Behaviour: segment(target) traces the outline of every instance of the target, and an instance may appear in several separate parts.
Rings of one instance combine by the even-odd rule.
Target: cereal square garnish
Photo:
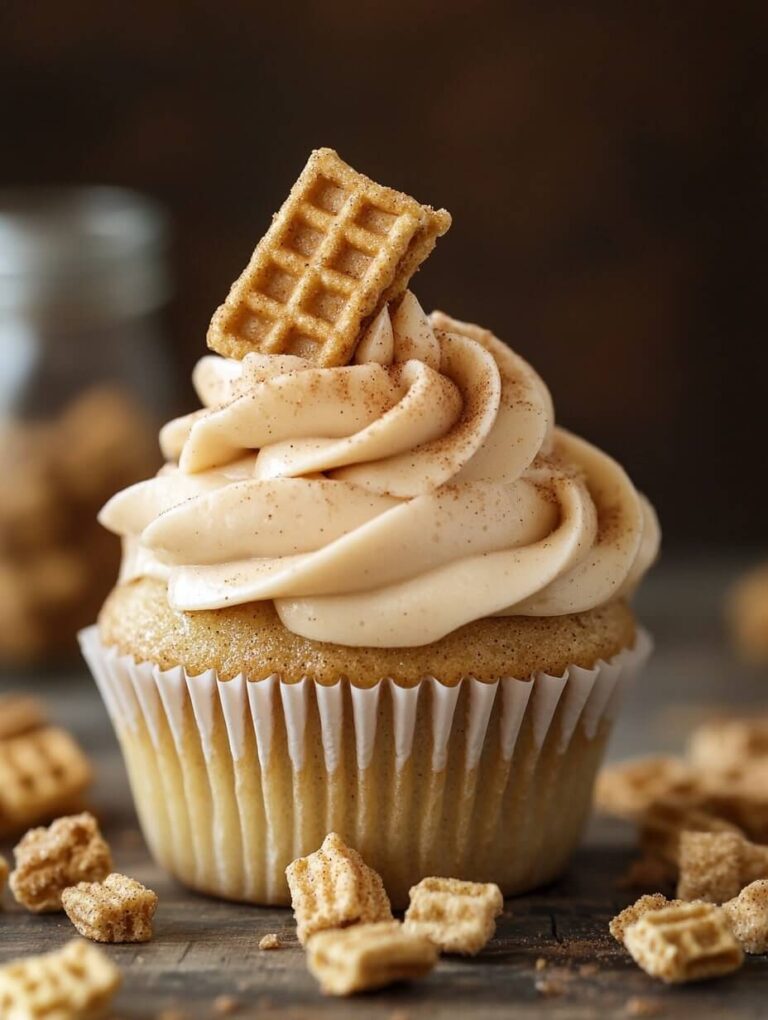
[[[740,830],[733,824],[703,809],[672,800],[654,802],[643,814],[640,820],[640,843],[646,853],[659,858],[675,866],[679,865],[680,839],[683,832],[728,832],[741,835]]]
[[[638,819],[657,801],[673,798],[680,801],[694,799],[698,790],[698,780],[694,770],[679,759],[668,756],[653,756],[626,761],[605,767],[598,776],[595,789],[595,804],[598,810],[606,814],[632,819]]]
[[[101,881],[112,871],[111,853],[101,834],[95,818],[89,812],[78,815],[60,818],[53,822],[50,827],[31,829],[14,849],[16,867],[10,878],[10,886],[16,900],[32,912],[49,912],[62,910],[61,894],[65,889],[83,881]]]
[[[370,989],[380,988],[401,981],[413,980],[426,974],[435,966],[438,956],[438,949],[427,937],[408,931],[397,920],[357,925],[351,928],[322,931],[310,937],[307,949],[307,964],[310,971],[320,983],[322,990],[327,994],[344,996]]]
[[[748,954],[764,954],[768,952],[768,880],[759,880],[753,882],[740,891],[738,896],[722,905],[722,908],[728,916],[734,935]]]
[[[79,939],[74,939],[57,951],[42,955],[17,959],[0,967],[0,1016],[5,1020],[82,1020],[100,1015],[108,1006],[121,981],[120,971],[101,950]]]
[[[736,833],[726,832],[684,832],[680,835],[678,898],[684,900],[702,900],[714,903],[721,903],[737,895],[741,887],[742,857],[744,838]]]
[[[5,740],[41,727],[45,724],[46,720],[45,708],[40,700],[31,696],[20,694],[9,694],[0,697],[0,740]]]
[[[363,326],[387,303],[403,295],[410,279],[452,223],[446,210],[435,211],[404,194],[378,184],[349,167],[330,148],[314,152],[246,267],[213,317],[208,333],[208,347],[227,357],[243,358],[248,352],[300,355],[319,367],[348,364]]]
[[[339,928],[363,922],[387,921],[392,919],[391,907],[380,876],[364,862],[359,853],[347,846],[337,834],[331,833],[326,836],[320,849],[306,857],[293,861],[286,870],[297,927],[297,936],[303,945],[313,933],[332,928]]]
[[[91,769],[82,751],[69,734],[57,728],[45,727],[0,742],[0,834],[16,832],[31,824],[51,817],[71,809],[91,780]]]
[[[156,910],[158,899],[157,895],[137,881],[118,873],[111,873],[101,882],[81,882],[62,891],[61,901],[65,912],[80,934],[94,941],[109,943],[146,942],[152,938],[152,921]]]
[[[448,878],[427,877],[410,889],[410,904],[405,916],[405,929],[426,936],[443,952],[473,956],[482,949],[492,937],[495,930],[495,919],[503,911],[503,897],[498,886],[490,883],[478,883]]]
[[[717,977],[734,971],[743,964],[743,952],[732,932],[728,918],[722,908],[706,903],[686,903],[648,912],[638,921],[626,929],[624,940],[626,947],[637,964],[650,975],[668,983],[681,983]]]
[[[619,942],[623,944],[626,931],[630,925],[637,923],[646,913],[662,909],[668,906],[674,906],[682,904],[682,900],[669,900],[661,893],[643,895],[633,904],[627,907],[612,919],[609,925],[610,934]]]

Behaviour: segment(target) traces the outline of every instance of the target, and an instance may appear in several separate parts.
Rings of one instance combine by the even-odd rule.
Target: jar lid
[[[162,304],[169,297],[170,287],[165,257],[168,235],[168,218],[162,206],[137,192],[109,186],[0,189],[0,310],[64,306],[70,311],[108,315],[142,314]]]

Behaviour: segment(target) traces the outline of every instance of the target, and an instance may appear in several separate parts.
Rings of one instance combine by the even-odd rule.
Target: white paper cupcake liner
[[[286,684],[276,676],[253,682],[241,675],[223,682],[213,669],[192,677],[181,667],[164,670],[105,646],[93,626],[80,633],[81,645],[121,742],[143,828],[156,857],[185,882],[202,890],[254,902],[285,902],[287,892],[282,871],[294,857],[317,849],[325,824],[338,824],[396,888],[395,900],[421,871],[452,866],[454,877],[487,877],[508,890],[545,878],[568,853],[583,819],[569,806],[572,817],[548,869],[541,841],[551,841],[550,817],[542,821],[545,802],[554,795],[576,799],[583,816],[599,754],[590,754],[588,766],[577,768],[586,748],[603,744],[625,690],[652,649],[648,635],[640,630],[634,647],[588,669],[571,665],[560,677],[542,673],[526,679],[504,678],[490,684],[469,677],[450,687],[431,676],[408,688],[386,679],[363,689],[344,680],[325,686],[308,679]],[[502,867],[502,845],[515,825],[515,868],[505,877],[488,874]],[[479,803],[495,785],[499,791],[479,815]],[[318,820],[318,791],[327,801]],[[401,836],[399,830],[410,826],[419,832]],[[537,852],[540,864],[523,858]],[[408,866],[395,854],[412,856]]]

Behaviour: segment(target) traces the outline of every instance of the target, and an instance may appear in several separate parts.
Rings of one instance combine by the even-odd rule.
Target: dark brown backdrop
[[[142,188],[165,201],[175,218],[178,293],[170,318],[175,360],[183,378],[201,349],[207,321],[313,147],[327,143],[370,175],[453,211],[454,224],[415,286],[424,303],[489,325],[537,365],[553,390],[560,420],[619,455],[659,507],[669,543],[749,543],[764,540],[764,410],[768,361],[763,335],[766,150],[766,4],[746,2],[434,2],[263,4],[243,1],[111,3],[7,0],[0,8],[3,126],[0,184],[107,181]]]

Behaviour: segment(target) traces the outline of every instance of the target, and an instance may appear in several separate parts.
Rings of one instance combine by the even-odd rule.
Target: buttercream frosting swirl
[[[353,365],[318,369],[300,357],[250,354],[240,361],[207,355],[197,364],[192,380],[204,408],[163,427],[160,446],[168,462],[156,477],[118,493],[102,510],[101,523],[125,538],[122,581],[149,575],[167,580],[170,605],[182,611],[216,609],[257,600],[272,600],[285,627],[304,637],[353,646],[414,646],[432,642],[470,621],[495,614],[550,616],[585,611],[630,594],[658,552],[659,530],[654,511],[613,458],[555,425],[550,393],[532,367],[488,331],[435,312],[429,319],[409,292],[394,310],[383,309],[358,346]]]

